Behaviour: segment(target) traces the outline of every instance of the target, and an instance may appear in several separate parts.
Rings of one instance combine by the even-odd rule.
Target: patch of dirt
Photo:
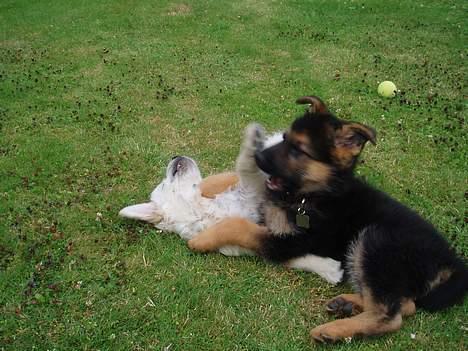
[[[191,14],[192,10],[192,9],[189,5],[185,4],[181,3],[183,4],[174,4],[170,6],[168,11],[167,15],[172,16],[185,16]]]

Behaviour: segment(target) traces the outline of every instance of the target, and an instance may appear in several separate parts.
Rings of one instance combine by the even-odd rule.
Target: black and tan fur
[[[322,342],[333,342],[347,338],[380,334],[398,330],[404,317],[415,313],[417,307],[432,311],[448,307],[463,300],[468,289],[468,270],[464,261],[456,256],[448,244],[432,225],[423,219],[415,212],[354,176],[354,170],[358,156],[367,142],[376,143],[376,134],[373,129],[359,123],[343,121],[329,113],[324,103],[318,97],[305,97],[298,100],[299,103],[310,103],[311,109],[295,121],[284,136],[284,141],[256,154],[258,167],[271,176],[267,182],[268,200],[264,206],[265,226],[248,224],[237,219],[230,219],[202,233],[188,244],[196,251],[211,251],[223,245],[243,245],[269,260],[284,263],[308,253],[340,260],[346,267],[347,276],[356,293],[341,295],[327,303],[327,311],[345,317],[314,328],[311,332],[312,339]],[[306,228],[297,225],[296,216],[299,210],[308,216],[310,225]]]

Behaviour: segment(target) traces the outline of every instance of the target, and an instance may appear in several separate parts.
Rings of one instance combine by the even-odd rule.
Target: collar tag
[[[296,215],[296,224],[297,226],[303,228],[308,229],[310,228],[309,221],[309,216],[305,214],[301,214],[299,213],[297,214]]]
[[[303,207],[305,203],[305,198],[303,198],[297,210],[296,219],[296,224],[297,226],[303,228],[308,229],[310,228],[309,217],[306,213],[305,209]]]

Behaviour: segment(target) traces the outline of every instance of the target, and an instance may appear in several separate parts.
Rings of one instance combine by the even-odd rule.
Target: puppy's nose
[[[174,159],[181,157],[178,155],[174,156],[173,156],[171,160],[176,160]]]
[[[255,160],[257,165],[260,169],[266,173],[272,174],[271,173],[271,168],[272,168],[270,160],[266,156],[264,151],[257,151],[255,154]]]
[[[261,164],[265,162],[265,159],[263,153],[261,151],[257,151],[254,156],[255,160],[257,164],[257,165]]]

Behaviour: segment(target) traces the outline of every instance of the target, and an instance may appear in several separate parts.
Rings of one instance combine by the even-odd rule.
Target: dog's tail
[[[462,260],[457,262],[456,267],[449,279],[433,289],[426,295],[416,300],[416,306],[429,311],[435,311],[450,307],[455,304],[463,302],[464,297],[468,292],[468,268]]]

